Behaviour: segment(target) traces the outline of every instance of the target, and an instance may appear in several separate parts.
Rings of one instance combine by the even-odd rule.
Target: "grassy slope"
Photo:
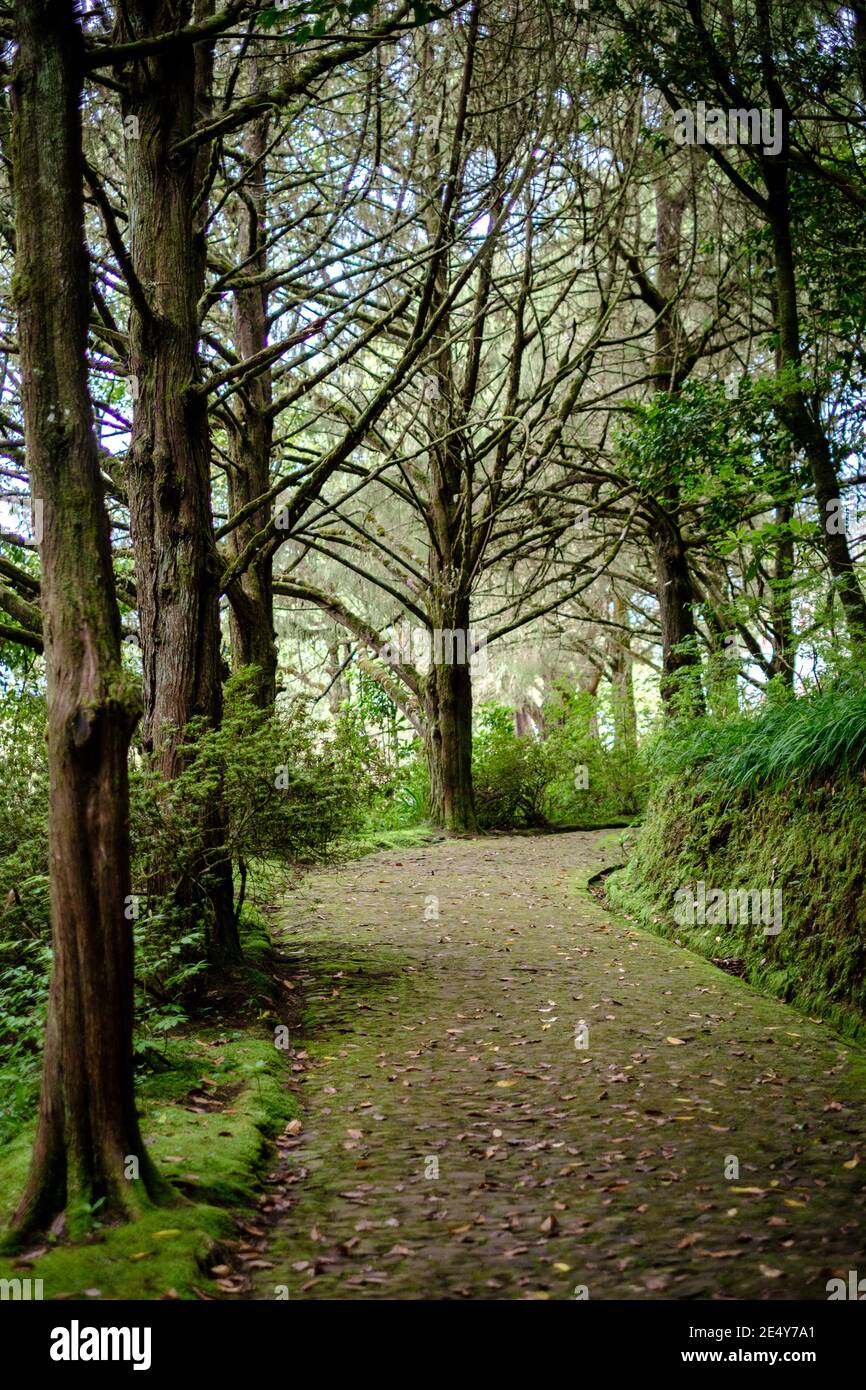
[[[779,790],[728,793],[702,785],[687,776],[672,780],[657,790],[627,867],[606,881],[611,903],[656,931],[708,957],[735,958],[744,962],[745,978],[762,990],[791,1002],[807,1014],[825,1019],[851,1038],[866,1041],[866,789],[859,777],[841,774],[820,782],[797,781]],[[674,891],[701,880],[710,888],[781,888],[783,896],[782,930],[776,937],[765,937],[759,925],[680,926],[673,920]]]

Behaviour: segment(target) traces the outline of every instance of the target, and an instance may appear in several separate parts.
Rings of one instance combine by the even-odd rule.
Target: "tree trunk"
[[[660,687],[662,699],[669,713],[678,712],[684,704],[696,712],[704,707],[700,681],[701,665],[693,613],[694,593],[684,544],[676,520],[667,510],[657,509],[652,530],[652,540],[656,573],[656,584],[662,644],[662,677]]]
[[[328,697],[329,709],[332,715],[339,715],[347,701],[349,693],[345,673],[345,664],[348,658],[349,647],[344,657],[342,653],[343,645],[336,634],[333,640],[328,647],[328,658],[325,670],[329,682]],[[397,706],[392,703],[395,716],[397,712]]]
[[[768,197],[768,219],[773,239],[775,284],[779,329],[777,361],[780,368],[793,374],[794,384],[788,386],[779,414],[808,462],[812,475],[827,565],[844,611],[852,644],[862,652],[866,646],[866,598],[857,576],[845,529],[829,526],[830,517],[840,507],[840,492],[837,473],[829,441],[818,416],[810,409],[798,380],[802,362],[796,275],[790,220],[790,198],[785,157],[779,160],[764,160],[764,174]]]
[[[514,721],[515,735],[518,737],[526,737],[531,731],[533,726],[529,706],[525,703],[514,711]]]
[[[180,731],[197,715],[218,725],[222,711],[219,602],[220,566],[214,541],[210,497],[210,446],[206,399],[194,389],[198,380],[198,302],[204,288],[205,242],[203,230],[205,159],[172,148],[193,130],[197,109],[208,106],[209,56],[204,46],[178,45],[133,65],[126,75],[124,115],[132,133],[126,142],[130,206],[132,267],[142,294],[133,303],[129,327],[129,368],[138,385],[126,480],[135,560],[145,697],[144,742],[168,782],[176,777],[185,763]],[[205,882],[210,908],[211,954],[218,960],[234,960],[240,952],[234,914],[231,866],[225,850],[225,812],[215,797],[204,833]],[[189,7],[174,0],[138,0],[129,7],[133,28],[122,37],[142,39],[184,25]],[[202,891],[191,883],[171,885],[181,906],[195,911]]]
[[[472,744],[472,701],[471,674],[468,661],[434,664],[427,678],[425,693],[425,749],[429,772],[431,817],[434,823],[451,832],[470,833],[477,829],[473,792],[471,760]]]
[[[637,746],[637,719],[633,679],[633,663],[629,635],[624,632],[614,639],[614,649],[611,665],[612,672],[611,677],[613,700],[614,742],[616,748],[633,753]],[[628,621],[628,606],[619,595],[615,595],[613,605],[613,620],[625,628]]]
[[[425,683],[425,745],[430,776],[431,814],[434,823],[454,832],[473,832],[477,829],[472,782],[472,694],[470,600],[462,585],[465,562],[465,530],[461,520],[462,507],[469,504],[458,456],[444,429],[431,432],[430,465],[431,511],[437,544],[430,549],[428,565],[430,577],[429,613],[432,633],[431,667]]]
[[[273,581],[273,551],[266,546],[254,563],[247,568],[230,590],[230,628],[233,669],[251,665],[260,672],[256,687],[256,701],[263,709],[273,705],[277,694],[277,655],[274,626]],[[229,514],[234,514],[266,492],[270,485],[270,461],[272,442],[272,392],[270,368],[252,376],[232,400],[237,427],[229,438],[233,465],[228,475]],[[245,188],[243,205],[239,215],[237,261],[250,276],[262,275],[267,269],[265,218],[266,214],[264,161],[267,139],[267,120],[252,122],[243,141],[247,163],[255,170]],[[244,361],[268,345],[267,288],[256,285],[236,290],[234,300],[234,332],[236,355]],[[236,559],[271,518],[267,504],[247,518],[229,534],[228,548],[231,559]],[[254,91],[258,85],[255,66],[250,84]]]
[[[696,712],[704,708],[700,679],[701,664],[693,611],[694,595],[686,550],[681,533],[679,517],[679,493],[673,477],[663,479],[663,495],[657,498],[653,507],[652,537],[662,641],[662,677],[659,690],[668,715],[685,708]],[[677,312],[684,192],[672,197],[663,178],[658,181],[656,192],[657,285],[665,305],[656,320],[653,369],[653,389],[667,392],[677,387],[681,330]]]
[[[71,1228],[85,1224],[95,1201],[104,1200],[99,1215],[128,1213],[164,1189],[145,1152],[136,1115],[133,1086],[133,941],[128,909],[130,889],[127,758],[129,739],[141,708],[136,691],[121,667],[119,615],[115,598],[109,535],[86,373],[89,273],[83,238],[82,158],[80,116],[83,47],[71,0],[17,0],[16,15],[17,54],[14,84],[14,177],[17,243],[16,286],[27,459],[33,493],[43,504],[41,604],[44,618],[50,778],[49,832],[53,958],[38,1125],[28,1182],[12,1225],[21,1235],[67,1208]]]
[[[775,523],[783,529],[777,540],[772,586],[770,626],[773,646],[773,651],[768,673],[770,679],[775,678],[788,688],[793,688],[796,656],[796,642],[794,632],[792,608],[792,587],[795,559],[794,540],[789,528],[794,512],[792,502],[778,504],[775,514]]]

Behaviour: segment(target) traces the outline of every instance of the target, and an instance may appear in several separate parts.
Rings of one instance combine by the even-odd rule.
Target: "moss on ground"
[[[287,1087],[286,1054],[275,1047],[273,1031],[264,1036],[261,1024],[242,1016],[237,1027],[206,1026],[167,1039],[163,1057],[167,1069],[150,1073],[139,1085],[137,1095],[143,1135],[153,1160],[176,1189],[176,1203],[151,1210],[129,1224],[99,1226],[96,1212],[93,1232],[86,1242],[71,1244],[60,1235],[34,1240],[20,1255],[0,1259],[0,1278],[42,1279],[45,1299],[195,1297],[222,1239],[233,1234],[232,1209],[251,1206],[271,1149],[271,1139],[297,1111],[297,1104]],[[244,936],[247,958],[239,982],[248,991],[249,1013],[262,1015],[261,986],[271,987],[267,971],[271,947],[264,920],[257,914],[249,915]],[[0,1225],[7,1224],[27,1175],[33,1128],[0,1150]]]
[[[421,822],[414,825],[392,829],[380,830],[370,827],[360,835],[341,847],[341,857],[349,860],[363,857],[368,854],[394,849],[421,847],[447,838],[444,832],[427,822]]]
[[[708,957],[738,962],[744,978],[763,992],[784,999],[808,1015],[821,1017],[855,1040],[866,1040],[866,787],[850,775],[816,784],[801,783],[778,790],[727,793],[704,783],[673,779],[656,793],[626,868],[606,881],[610,903],[659,933]],[[765,935],[761,924],[743,923],[683,925],[674,920],[674,895],[679,888],[693,889],[700,880],[710,888],[782,890],[782,927],[778,935]]]

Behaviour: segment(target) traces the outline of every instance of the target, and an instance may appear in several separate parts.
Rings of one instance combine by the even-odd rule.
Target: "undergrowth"
[[[758,714],[716,724],[704,719],[675,721],[657,741],[650,758],[656,785],[627,867],[607,880],[611,903],[662,933],[741,974],[758,987],[828,1021],[848,1035],[866,1041],[866,692],[849,678],[829,689],[771,701]],[[701,881],[706,889],[764,891],[781,894],[781,931],[772,935],[756,920],[699,920],[686,924],[675,910],[676,895],[685,888],[692,896]]]

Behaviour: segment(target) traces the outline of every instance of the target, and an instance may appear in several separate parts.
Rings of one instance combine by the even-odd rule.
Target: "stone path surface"
[[[864,1251],[866,1056],[820,1024],[756,993],[710,964],[613,916],[578,885],[597,869],[620,859],[615,834],[599,832],[450,841],[411,851],[385,853],[311,876],[280,918],[281,943],[305,1000],[295,1065],[304,1116],[302,1133],[287,1136],[263,1206],[275,1223],[252,1295],[259,1298],[670,1299],[759,1298],[827,1299],[826,1280],[866,1266]]]

